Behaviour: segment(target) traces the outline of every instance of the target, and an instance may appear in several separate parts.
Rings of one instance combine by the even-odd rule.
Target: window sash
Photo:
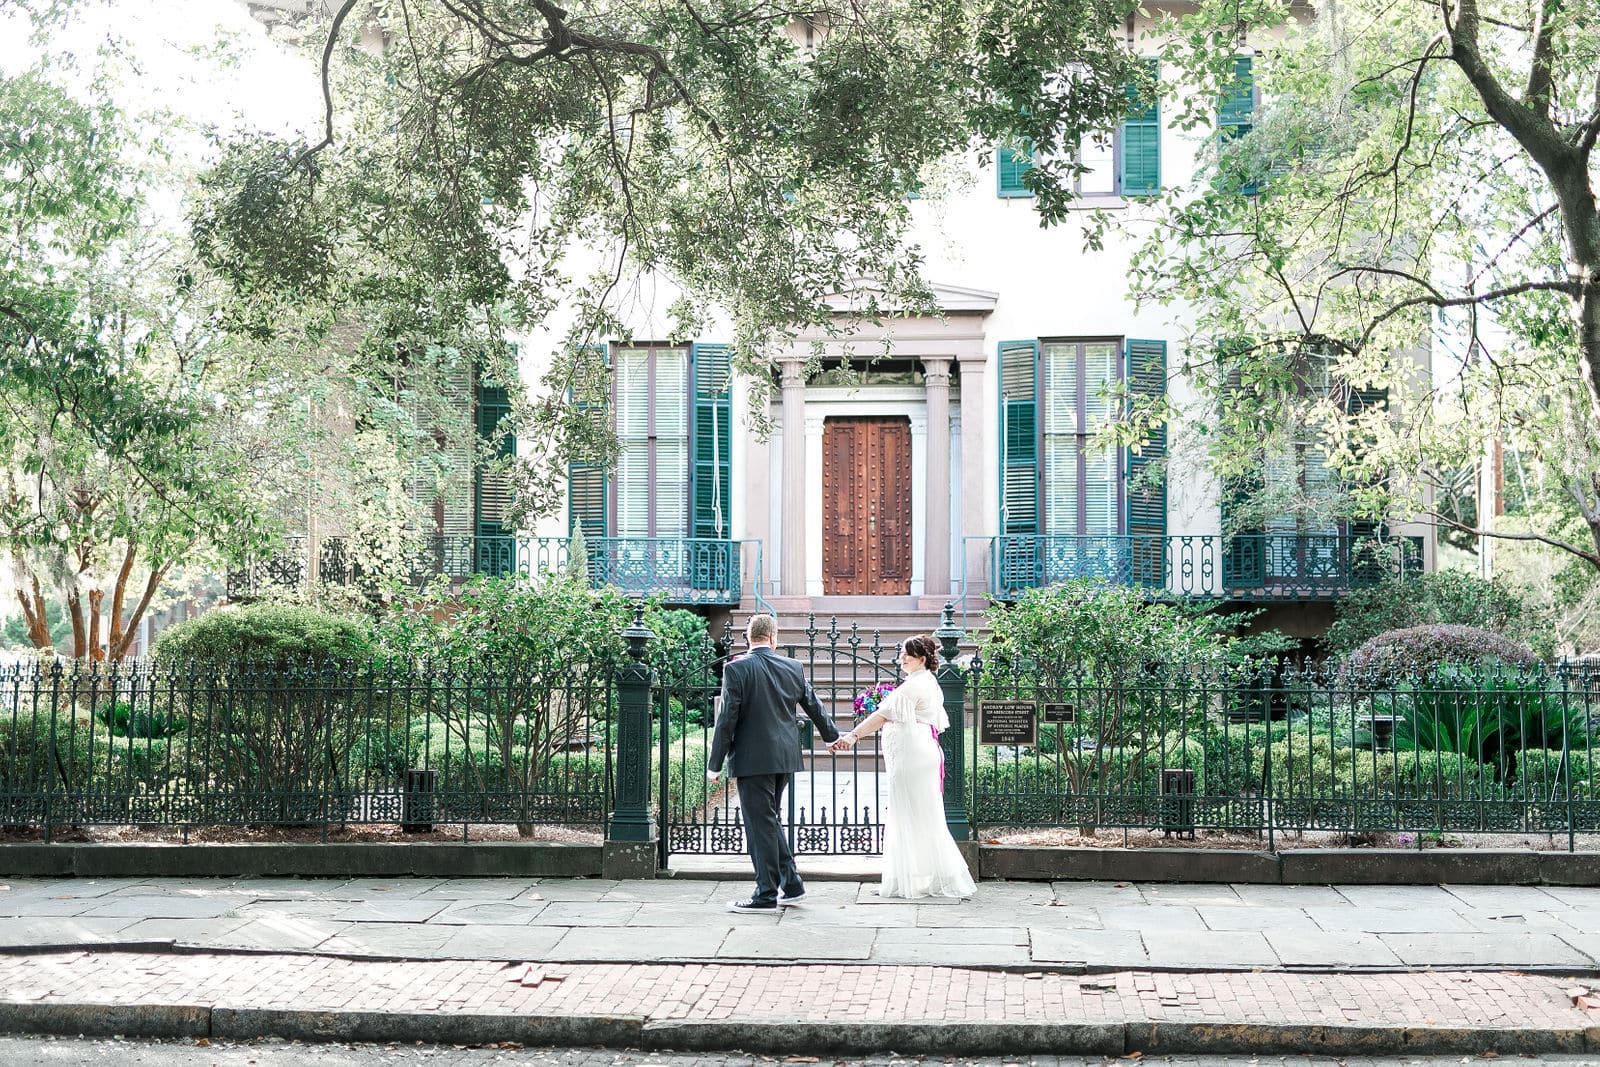
[[[1045,341],[1039,346],[1044,407],[1041,430],[1044,465],[1044,532],[1050,534],[1115,535],[1122,531],[1121,448],[1094,439],[1113,413],[1113,400],[1106,387],[1122,377],[1121,343],[1116,341]]]
[[[614,355],[614,406],[619,447],[616,483],[614,528],[618,537],[685,537],[688,532],[688,410],[688,351],[686,347],[638,347],[617,349]]]

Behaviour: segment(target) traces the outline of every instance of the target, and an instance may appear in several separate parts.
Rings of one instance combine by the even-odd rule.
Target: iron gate
[[[654,722],[659,749],[655,784],[661,866],[667,867],[673,854],[744,854],[747,848],[736,789],[727,776],[712,784],[705,776],[724,664],[735,655],[732,626],[724,628],[721,642],[708,640],[674,664],[665,664],[658,677]],[[792,850],[797,854],[880,854],[883,840],[883,804],[888,799],[878,735],[870,736],[849,752],[830,754],[803,713],[797,723],[804,763],[787,793],[784,825]],[[864,635],[854,626],[843,632],[832,619],[826,631],[817,630],[815,616],[808,616],[802,642],[781,644],[778,652],[801,662],[823,708],[843,733],[851,725],[856,697],[879,683],[899,683],[898,644],[884,645],[879,634]]]

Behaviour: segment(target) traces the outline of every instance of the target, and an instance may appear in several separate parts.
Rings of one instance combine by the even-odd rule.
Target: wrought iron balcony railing
[[[718,539],[670,538],[593,538],[586,540],[587,574],[594,585],[610,585],[639,595],[661,595],[672,604],[738,604],[743,587],[756,588],[761,579],[760,544]],[[322,583],[336,585],[375,585],[396,577],[417,588],[441,577],[457,581],[476,576],[534,575],[570,570],[569,539],[501,536],[437,535],[412,538],[380,565],[371,561],[380,554],[361,551],[345,537],[322,537],[318,547],[317,575]],[[283,552],[229,575],[230,597],[258,596],[267,586],[294,587],[304,583],[308,563],[305,537],[291,538]],[[747,578],[744,567],[753,565],[754,571]]]
[[[1399,578],[1422,571],[1423,539],[1416,537],[1391,538],[1345,535],[1240,534],[1231,536],[1199,535],[1011,535],[980,539],[987,543],[989,592],[1002,599],[1013,599],[1023,591],[1075,579],[1094,579],[1114,585],[1144,587],[1154,596],[1171,595],[1254,601],[1327,600],[1387,578]]]

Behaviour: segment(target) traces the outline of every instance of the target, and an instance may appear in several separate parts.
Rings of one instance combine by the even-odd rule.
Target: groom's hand
[[[719,781],[722,773],[719,771],[707,769],[706,776],[708,781],[715,782]]]

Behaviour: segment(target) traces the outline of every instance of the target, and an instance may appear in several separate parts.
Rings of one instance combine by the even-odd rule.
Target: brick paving
[[[1574,1006],[1569,979],[1520,973],[1452,972],[1365,974],[1124,972],[1085,976],[1045,971],[1018,973],[935,966],[664,964],[504,964],[488,961],[434,960],[391,963],[290,955],[211,955],[73,952],[0,957],[0,1004],[176,1005],[302,1011],[630,1018],[650,1022],[737,1021],[947,1023],[1156,1023],[1358,1026],[1582,1031],[1600,1025],[1600,1013]]]

